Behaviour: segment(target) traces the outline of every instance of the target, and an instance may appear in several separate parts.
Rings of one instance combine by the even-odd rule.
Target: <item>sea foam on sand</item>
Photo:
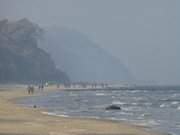
[[[57,115],[56,113],[52,112],[40,112],[43,114],[52,116],[56,116],[65,117],[70,117],[67,115]]]

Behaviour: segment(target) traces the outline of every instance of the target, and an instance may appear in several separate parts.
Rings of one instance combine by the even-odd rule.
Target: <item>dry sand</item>
[[[51,116],[40,113],[45,110],[37,108],[36,109],[32,108],[21,107],[16,104],[15,105],[15,100],[24,97],[29,96],[31,95],[27,95],[26,89],[24,86],[12,85],[10,86],[0,86],[0,135],[161,135],[157,133],[153,133],[145,131],[142,127],[138,127],[130,125],[123,123],[116,122],[103,120],[87,119],[83,119],[67,118],[55,116]],[[45,91],[48,91],[53,90],[53,88],[50,88]]]

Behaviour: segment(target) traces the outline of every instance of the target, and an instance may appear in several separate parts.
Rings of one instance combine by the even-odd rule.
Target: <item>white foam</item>
[[[179,96],[175,93],[176,94],[171,95],[171,97],[175,97]]]
[[[177,110],[180,110],[180,106],[179,107],[178,105]]]
[[[176,125],[177,128],[180,128],[180,122],[177,122]]]
[[[166,98],[162,98],[164,99],[161,99],[161,101],[168,101],[170,99]]]
[[[114,117],[109,118],[112,120],[118,120]]]
[[[180,102],[175,101],[170,104],[175,105],[176,105]]]
[[[164,103],[160,105],[160,108],[163,108],[168,106]]]
[[[49,115],[54,115],[55,117],[56,113],[52,112],[41,112],[42,114]]]
[[[104,93],[96,93],[96,96],[104,96],[106,94]]]
[[[52,112],[40,112],[43,114],[52,116],[56,116],[65,117],[70,117],[67,115],[60,115],[62,114],[58,115],[56,113]]]
[[[146,116],[150,116],[150,114],[148,113],[143,113],[145,114],[141,114],[140,116],[145,117]]]
[[[142,109],[139,107],[134,106],[132,107],[128,107],[124,108],[123,106],[122,110],[130,112],[128,111],[140,111]]]
[[[113,101],[112,104],[121,105],[125,105],[127,103],[118,101]]]
[[[94,116],[88,116],[88,118],[98,119],[102,119],[100,117]],[[82,116],[81,118],[83,118]],[[85,118],[86,118],[86,117],[85,116]]]
[[[133,93],[138,93],[143,91],[138,90],[134,90],[130,92]]]
[[[138,101],[142,101],[144,99],[141,97],[135,97],[135,100]]]
[[[113,96],[112,96],[113,99],[117,97]]]
[[[119,118],[118,120],[122,121],[126,121],[127,123],[128,119],[124,118]]]
[[[158,126],[161,124],[154,120],[142,120],[141,122],[137,122],[134,124],[141,126],[145,126],[149,127]]]
[[[122,112],[117,113],[121,115],[126,115],[133,116],[135,114],[132,113]]]
[[[67,115],[57,115],[55,116],[66,117],[70,117]]]
[[[136,102],[132,103],[132,105],[138,105],[138,103],[134,103]]]

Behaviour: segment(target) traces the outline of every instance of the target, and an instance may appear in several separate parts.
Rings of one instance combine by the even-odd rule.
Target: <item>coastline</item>
[[[0,87],[0,135],[73,135],[71,134],[80,135],[105,135],[109,134],[122,135],[161,135],[163,134],[146,131],[141,127],[131,125],[124,123],[117,122],[109,120],[102,120],[83,118],[73,118],[57,116],[43,114],[44,110],[40,108],[29,108],[20,106],[15,103],[16,99],[24,98],[31,95],[27,95],[26,87],[21,85],[7,86]],[[45,89],[45,92],[53,91],[58,89],[55,87],[50,87]]]

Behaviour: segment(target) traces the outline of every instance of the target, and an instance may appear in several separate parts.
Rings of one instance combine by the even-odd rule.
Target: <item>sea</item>
[[[27,97],[17,102],[24,106],[32,107],[35,105],[40,108],[46,108],[47,111],[42,113],[50,115],[53,115],[67,117],[83,118],[106,119],[111,120],[128,123],[140,126],[143,126],[146,130],[155,131],[163,133],[168,133],[172,135],[180,135],[180,90],[163,90],[161,89],[151,90],[146,90],[80,90],[56,91],[45,93],[38,94],[37,96]],[[116,105],[122,108],[120,110],[106,110],[106,106],[107,107],[111,105]]]

